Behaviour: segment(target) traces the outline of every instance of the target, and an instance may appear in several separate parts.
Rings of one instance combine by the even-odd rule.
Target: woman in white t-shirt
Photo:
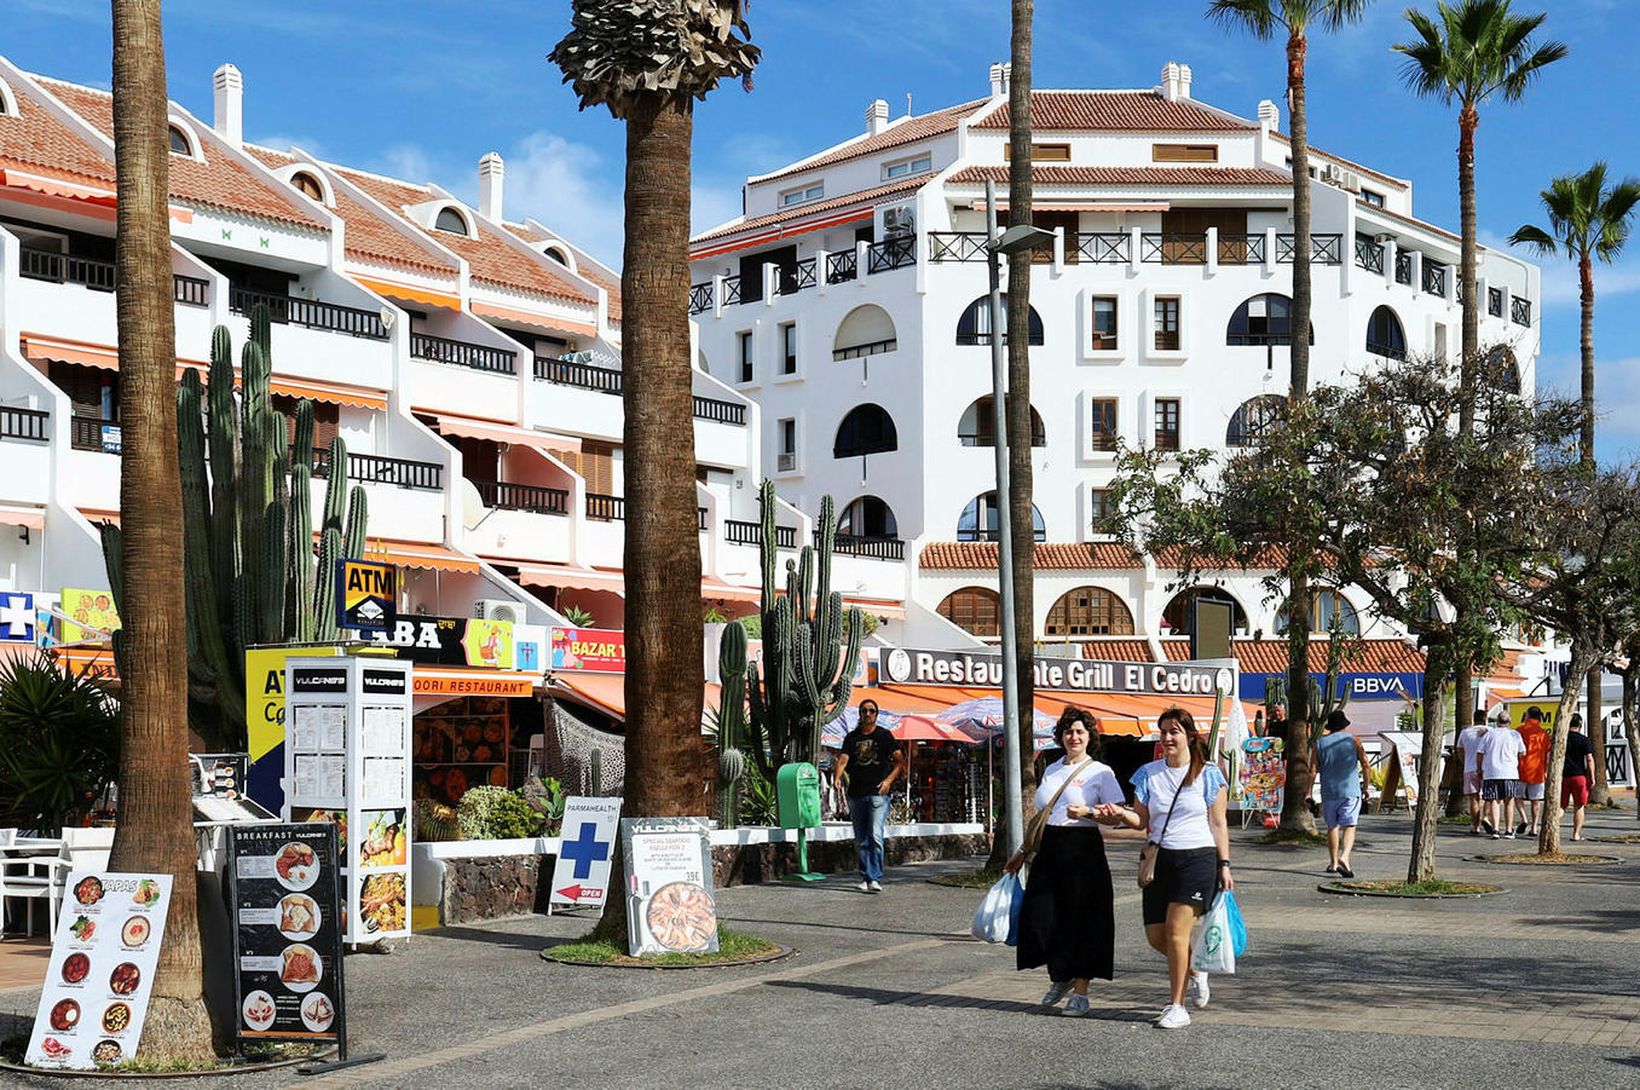
[[[1140,768],[1132,778],[1136,811],[1149,841],[1159,845],[1153,881],[1142,892],[1143,917],[1148,944],[1167,957],[1172,998],[1157,1020],[1158,1027],[1170,1029],[1189,1025],[1190,1016],[1184,1005],[1187,988],[1196,1007],[1206,1007],[1209,993],[1206,973],[1190,971],[1190,933],[1197,918],[1209,908],[1218,890],[1235,887],[1230,870],[1226,780],[1216,764],[1207,759],[1206,743],[1188,712],[1178,707],[1165,710],[1157,719],[1163,757]]]
[[[1018,923],[1017,968],[1021,970],[1047,966],[1051,983],[1042,1005],[1051,1007],[1074,991],[1064,1013],[1072,1017],[1088,1014],[1088,979],[1113,979],[1114,915],[1111,876],[1098,824],[1116,825],[1122,822],[1115,809],[1124,802],[1120,784],[1110,766],[1091,758],[1090,748],[1097,735],[1097,720],[1084,709],[1068,706],[1055,727],[1054,736],[1066,755],[1045,769],[1034,800],[1039,811],[1053,804],[1038,852],[1031,861]],[[1010,873],[1019,870],[1024,854],[1016,853],[1005,866]]]

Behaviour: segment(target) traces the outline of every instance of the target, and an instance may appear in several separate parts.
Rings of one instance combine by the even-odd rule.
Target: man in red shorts
[[[1573,841],[1581,841],[1589,790],[1593,777],[1593,747],[1584,733],[1581,714],[1573,714],[1570,718],[1563,772],[1561,806],[1573,812]]]

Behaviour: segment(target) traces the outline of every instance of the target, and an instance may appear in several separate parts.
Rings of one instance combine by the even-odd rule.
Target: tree
[[[1593,263],[1597,259],[1610,265],[1622,251],[1630,235],[1632,217],[1640,195],[1640,179],[1629,178],[1608,186],[1606,163],[1597,162],[1582,174],[1555,178],[1540,196],[1550,219],[1548,229],[1525,224],[1509,238],[1512,245],[1527,245],[1548,256],[1561,249],[1578,264],[1581,318],[1580,331],[1582,421],[1579,458],[1591,469],[1595,463],[1595,360],[1593,334],[1595,294]],[[1602,660],[1593,667],[1587,679],[1590,741],[1604,755],[1605,725],[1601,707]],[[1603,760],[1597,766],[1591,801],[1599,805],[1608,801],[1610,792]]]
[[[169,220],[169,125],[160,0],[113,0],[113,114],[117,190],[116,235],[117,328],[121,359],[123,437],[120,490],[125,601],[122,606],[122,740],[118,829],[109,862],[113,870],[167,873],[173,877],[173,892],[141,1049],[144,1055],[197,1059],[211,1057],[211,1027],[204,1002],[188,754],[187,651],[183,543],[176,421],[176,361]]]
[[[1286,33],[1287,82],[1291,135],[1294,240],[1292,329],[1309,331],[1312,311],[1311,188],[1307,126],[1306,71],[1308,32],[1312,25],[1331,31],[1359,20],[1371,0],[1211,0],[1208,14],[1226,25],[1242,26],[1260,40],[1271,40],[1280,30]],[[1288,790],[1281,820],[1283,828],[1312,832],[1315,824],[1307,806],[1313,771],[1310,761],[1308,646],[1310,642],[1313,563],[1306,539],[1294,538],[1287,549],[1287,611],[1289,726],[1286,757]],[[1300,334],[1291,338],[1289,403],[1298,408],[1309,395],[1309,336]]]
[[[626,497],[625,548],[627,671],[625,677],[627,716],[625,814],[660,818],[711,812],[712,775],[700,737],[704,667],[694,452],[689,320],[688,315],[692,108],[725,78],[740,78],[746,87],[761,53],[750,41],[741,0],[630,0],[619,4],[574,0],[573,28],[550,53],[585,108],[602,105],[626,126],[624,253],[621,281],[623,308],[623,394]],[[603,938],[624,939],[626,926],[623,898],[611,898],[598,929]]]

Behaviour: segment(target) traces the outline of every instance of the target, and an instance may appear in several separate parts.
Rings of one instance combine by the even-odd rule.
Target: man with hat
[[[1370,776],[1368,759],[1358,738],[1344,732],[1350,721],[1340,708],[1330,713],[1325,724],[1325,733],[1317,742],[1316,761],[1320,775],[1323,815],[1327,830],[1330,862],[1325,872],[1347,878],[1354,877],[1350,862],[1363,796]]]

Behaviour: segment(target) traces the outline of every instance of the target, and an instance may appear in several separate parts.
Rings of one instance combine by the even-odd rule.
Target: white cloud
[[[623,245],[622,236],[623,202],[619,169],[605,164],[598,152],[588,146],[570,142],[550,132],[537,131],[503,153],[506,160],[505,209],[507,218],[515,222],[531,216],[613,268],[619,268]],[[454,192],[469,193],[476,190],[476,162],[461,186],[450,186]]]
[[[1595,375],[1597,455],[1603,462],[1615,464],[1640,455],[1640,355],[1623,358],[1597,358]],[[1538,362],[1536,388],[1540,395],[1554,394],[1574,399],[1579,395],[1581,363],[1577,354],[1554,353],[1542,355]]]

